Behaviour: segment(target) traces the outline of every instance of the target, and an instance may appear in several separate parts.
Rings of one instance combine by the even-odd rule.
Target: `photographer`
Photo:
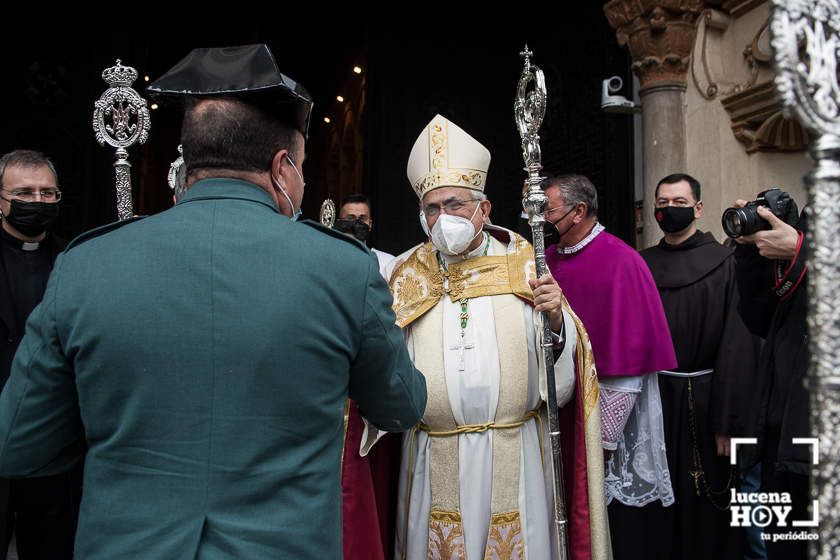
[[[813,449],[807,445],[793,445],[792,438],[812,436],[809,427],[809,395],[805,384],[809,358],[806,323],[807,250],[805,240],[807,229],[805,213],[798,217],[792,199],[786,208],[776,203],[788,196],[782,193],[777,200],[759,195],[759,205],[740,200],[736,201],[735,207],[758,215],[757,226],[744,230],[745,235],[736,238],[736,273],[740,295],[739,312],[750,330],[766,340],[759,363],[756,391],[757,397],[752,435],[758,439],[758,446],[747,447],[749,464],[762,463],[762,492],[790,492],[793,509],[787,520],[810,519],[808,484]],[[806,541],[777,541],[766,540],[768,558],[806,558]],[[764,531],[785,532],[790,527],[776,528],[771,524]]]

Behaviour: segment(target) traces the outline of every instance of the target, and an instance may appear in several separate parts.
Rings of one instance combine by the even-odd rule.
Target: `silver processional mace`
[[[95,103],[92,123],[96,138],[100,145],[108,144],[116,149],[115,174],[117,213],[120,220],[132,217],[133,209],[130,168],[127,148],[138,142],[142,145],[147,140],[150,128],[150,116],[146,101],[130,86],[139,76],[134,68],[122,65],[119,59],[115,65],[104,70],[102,76],[109,87]]]
[[[545,212],[547,198],[541,187],[541,155],[538,132],[545,114],[547,96],[543,71],[530,63],[531,52],[526,45],[521,55],[524,59],[524,67],[519,80],[514,108],[515,120],[520,134],[526,173],[527,190],[523,194],[522,203],[532,230],[536,273],[538,278],[547,273],[544,234]],[[567,517],[563,479],[561,446],[558,409],[554,371],[554,345],[548,314],[542,311],[542,350],[544,358],[547,393],[547,407],[552,464],[553,468],[554,514],[560,560],[568,559],[568,544]],[[565,345],[565,331],[561,326],[560,347]]]
[[[319,220],[321,224],[329,228],[333,228],[336,218],[336,207],[332,199],[328,197],[322,203],[319,216]]]
[[[183,153],[183,147],[180,143],[177,147],[178,157],[170,163],[170,167],[167,176],[167,183],[170,189],[175,193],[182,192],[185,188],[186,175],[185,171]]]
[[[840,81],[837,70],[840,45],[840,4],[835,0],[774,0],[770,30],[774,62],[777,72],[775,82],[786,116],[795,116],[812,134],[810,153],[815,166],[805,178],[808,189],[808,233],[806,238],[809,248],[808,308],[807,312],[810,358],[807,382],[811,401],[811,434],[815,438],[794,438],[793,443],[814,445],[811,488],[810,526],[818,529],[818,540],[810,542],[810,557],[822,560],[836,559],[840,553],[840,417],[840,299],[836,296],[840,290]]]

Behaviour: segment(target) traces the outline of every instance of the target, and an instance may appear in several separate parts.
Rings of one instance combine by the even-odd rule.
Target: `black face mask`
[[[545,221],[543,224],[543,234],[544,242],[546,246],[553,244],[557,241],[557,231],[555,226],[549,221]],[[532,229],[527,218],[520,217],[517,232],[523,237],[529,240],[532,238]]]
[[[559,242],[562,237],[569,231],[574,227],[575,223],[573,222],[561,233],[557,228],[557,224],[574,211],[577,208],[573,207],[557,220],[553,222],[548,222],[552,227],[552,228],[557,235],[557,241]]]
[[[25,236],[30,237],[35,237],[49,230],[58,218],[59,212],[59,207],[57,203],[34,202],[28,202],[14,199],[10,201],[10,211],[4,218],[8,223]]]
[[[361,220],[339,219],[335,221],[334,229],[343,233],[351,235],[363,243],[366,243],[370,233],[371,228],[368,224]]]
[[[676,233],[686,229],[694,220],[694,206],[687,207],[668,206],[654,209],[654,216],[660,228],[666,233]]]
[[[558,232],[555,226],[550,222],[543,222],[544,242],[546,246],[556,243],[559,239],[557,236]]]

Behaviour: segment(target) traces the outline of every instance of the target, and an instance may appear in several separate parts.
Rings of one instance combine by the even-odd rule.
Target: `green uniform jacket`
[[[84,488],[75,549],[77,559],[329,559],[341,557],[340,459],[343,439],[343,410],[348,395],[357,402],[362,414],[377,427],[401,432],[419,421],[426,403],[425,380],[411,363],[391,306],[393,300],[378,270],[377,259],[353,239],[314,224],[295,223],[280,215],[268,193],[247,182],[225,179],[198,181],[175,208],[141,220],[109,226],[81,236],[58,258],[42,303],[33,311],[0,402],[0,476],[41,476],[66,470],[80,459],[79,444],[86,441]]]

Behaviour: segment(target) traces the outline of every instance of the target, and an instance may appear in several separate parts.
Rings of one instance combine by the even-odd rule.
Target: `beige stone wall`
[[[804,152],[762,152],[748,153],[746,145],[738,140],[731,129],[732,121],[721,100],[728,96],[722,94],[711,100],[703,98],[697,84],[704,89],[708,84],[700,58],[703,38],[702,25],[698,30],[692,62],[697,81],[690,76],[685,96],[686,110],[687,172],[697,178],[703,187],[704,216],[700,221],[700,229],[712,231],[720,241],[725,238],[720,225],[720,214],[737,198],[752,199],[757,192],[775,186],[785,189],[793,195],[800,207],[806,202],[802,178],[810,168],[810,161]],[[706,57],[710,74],[723,94],[737,84],[746,84],[752,75],[743,53],[769,17],[769,5],[765,3],[741,15],[729,18],[727,28],[719,31],[707,26]],[[766,64],[760,64],[756,84],[772,78],[772,68]],[[766,39],[758,44],[766,45]]]

